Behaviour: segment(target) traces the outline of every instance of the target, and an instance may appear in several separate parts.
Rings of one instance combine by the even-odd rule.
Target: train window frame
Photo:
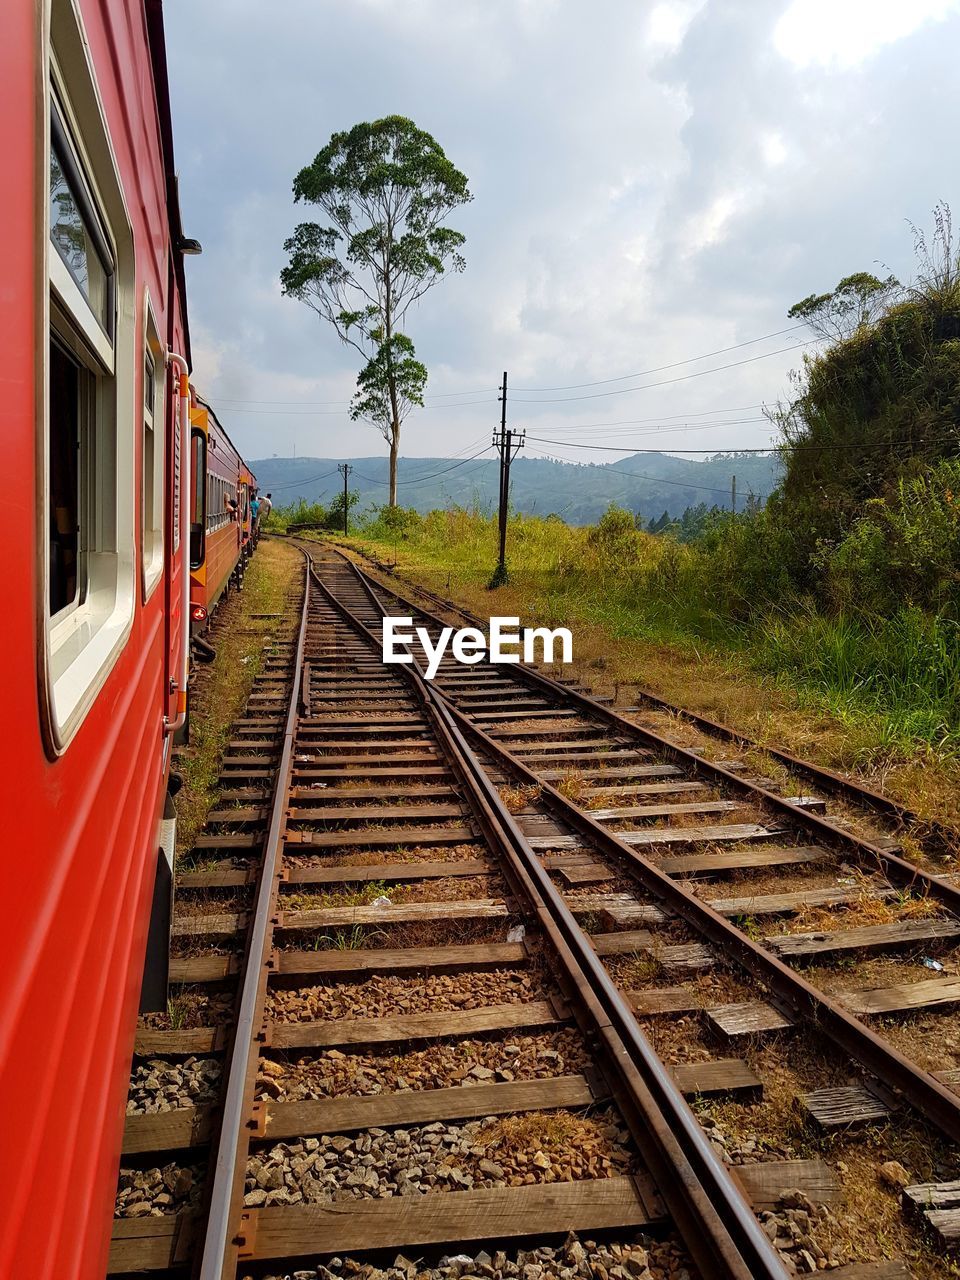
[[[164,482],[167,432],[166,413],[167,408],[165,352],[148,293],[145,289],[144,294],[142,375],[143,391],[141,398],[142,431],[141,436],[141,556],[144,603],[150,598],[162,576],[164,564]]]
[[[46,748],[53,758],[63,753],[80,727],[130,636],[135,611],[136,585],[134,523],[134,439],[119,424],[133,420],[135,319],[132,304],[135,272],[132,229],[80,17],[69,0],[54,0],[50,10],[50,39],[45,44],[45,73],[39,83],[43,120],[37,169],[42,225],[39,243],[38,370],[38,594],[40,710]],[[63,447],[63,431],[76,449],[76,506],[67,512],[75,517],[75,589],[71,599],[60,606],[52,560],[61,532],[54,533],[53,453]],[[51,196],[63,179],[70,199],[70,225],[81,237],[87,259],[69,264],[63,251],[63,236],[52,237]],[[62,355],[77,369],[76,401],[53,400],[50,374]],[[91,253],[99,259],[100,279],[90,277]],[[72,427],[64,413],[77,416]]]
[[[209,474],[207,470],[208,447],[207,434],[201,429],[193,425],[190,435],[191,484],[192,488],[189,526],[188,535],[190,539],[190,571],[198,571],[204,566],[206,557],[206,534],[208,530],[209,485]],[[202,497],[203,506],[199,521],[194,519],[197,513],[197,500]],[[197,536],[197,554],[194,553],[194,539],[195,531]],[[195,441],[198,445],[197,454],[193,453]],[[205,478],[202,484],[200,481],[201,471]]]

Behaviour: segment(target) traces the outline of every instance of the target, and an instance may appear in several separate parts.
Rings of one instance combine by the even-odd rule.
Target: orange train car
[[[209,404],[195,394],[190,414],[193,488],[191,499],[190,563],[191,571],[191,618],[195,632],[205,628],[221,599],[232,586],[241,586],[246,567],[254,547],[251,506],[256,480]]]

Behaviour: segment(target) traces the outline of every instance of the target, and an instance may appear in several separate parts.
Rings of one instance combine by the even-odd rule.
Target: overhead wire
[[[317,476],[304,478],[291,481],[275,483],[271,483],[271,491],[274,489],[281,489],[314,483],[332,476],[337,473],[336,467],[335,469]]]
[[[806,443],[802,441],[786,442],[759,447],[733,447],[727,450],[709,449],[692,449],[670,446],[669,454],[701,454],[714,456],[720,453],[745,454],[768,454],[784,449],[806,449],[818,451],[882,449],[917,444],[916,439],[841,442],[825,444]],[[563,448],[572,448],[632,454],[664,454],[667,450],[623,445],[603,445],[574,441],[556,441],[528,434],[526,440],[550,444]],[[941,443],[949,443],[952,438],[947,436]]]
[[[612,463],[604,468],[605,473],[634,478],[641,478],[657,484],[664,484],[674,487],[682,487],[710,493],[728,494],[729,490],[694,483],[673,480],[641,473],[617,470],[617,463]],[[550,458],[549,455],[541,454],[542,459],[566,465],[563,459]]]
[[[613,391],[597,392],[581,396],[568,396],[533,399],[513,399],[512,404],[519,405],[555,403],[578,401],[629,394],[635,392],[670,385],[749,364],[801,349],[821,340],[812,339],[807,341],[723,365],[652,383],[646,383],[640,386],[621,388]]]
[[[513,388],[516,393],[537,393],[581,389],[585,387],[604,385],[637,377],[643,377],[660,372],[736,350],[796,331],[806,326],[802,325],[793,326],[759,337],[665,365],[615,377],[562,386],[535,388]]]

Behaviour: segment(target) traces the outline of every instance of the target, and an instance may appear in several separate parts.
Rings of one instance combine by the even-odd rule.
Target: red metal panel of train
[[[105,1272],[131,1053],[160,844],[170,845],[167,788],[174,727],[183,709],[184,577],[186,476],[186,385],[167,349],[188,356],[180,223],[176,202],[160,0],[12,0],[0,9],[4,199],[0,203],[0,341],[3,347],[4,477],[3,779],[6,859],[15,888],[7,898],[0,954],[0,1094],[7,1102],[4,1126],[8,1157],[0,1167],[0,1276],[94,1278]]]

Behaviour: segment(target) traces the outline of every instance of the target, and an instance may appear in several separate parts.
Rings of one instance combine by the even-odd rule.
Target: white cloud
[[[703,0],[665,0],[665,2],[656,4],[650,13],[647,24],[646,37],[651,44],[665,50],[673,50],[679,46],[694,17],[703,4]]]
[[[927,23],[939,21],[960,10],[957,0],[809,0],[793,0],[774,30],[774,45],[784,57],[801,67],[817,64],[849,68],[865,61],[885,46],[905,38]]]
[[[762,133],[760,140],[760,147],[762,158],[768,166],[775,167],[782,164],[787,160],[789,153],[788,147],[782,135],[777,131]]]

